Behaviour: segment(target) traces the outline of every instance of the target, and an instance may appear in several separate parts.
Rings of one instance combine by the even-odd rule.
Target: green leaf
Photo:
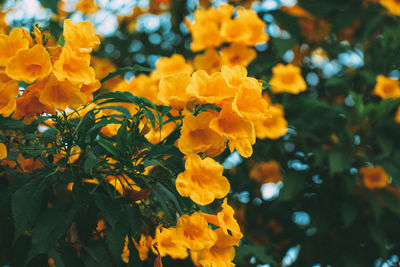
[[[115,71],[110,73],[100,81],[103,83],[108,80],[114,77],[127,72],[133,72],[140,71],[147,72],[151,72],[152,70],[148,68],[135,64],[134,66],[130,67],[124,67],[120,68]]]
[[[357,215],[357,208],[354,202],[354,200],[350,199],[342,203],[342,210],[341,208],[343,221],[345,227],[347,227],[352,223],[353,223]]]
[[[24,231],[28,229],[29,225],[36,219],[40,211],[40,207],[42,202],[42,196],[48,184],[44,181],[39,184],[39,180],[35,180],[27,183],[17,190],[12,196],[11,201],[11,205],[14,222],[15,226],[14,243]]]
[[[349,168],[350,167],[349,156],[343,153],[341,153],[337,151],[333,151],[328,154],[329,167],[330,175],[335,175],[333,174],[339,173]]]
[[[89,157],[85,159],[84,164],[84,169],[85,173],[91,176],[92,174],[93,167],[95,167],[97,162],[97,159],[93,153],[94,152],[90,152],[89,155]]]
[[[106,221],[113,227],[117,224],[119,217],[121,209],[121,206],[117,202],[106,195],[98,193],[97,193],[95,194],[94,195],[94,200],[98,208]]]
[[[291,174],[286,174],[284,177],[282,190],[280,192],[279,197],[278,199],[282,201],[287,201],[291,200],[296,197],[297,194],[304,189],[305,185],[305,178],[297,173],[289,173]]]
[[[121,259],[121,253],[122,253],[125,242],[125,238],[127,234],[127,232],[124,226],[124,224],[120,223],[119,223],[112,227],[106,228],[105,236],[106,238],[107,244],[111,254],[114,259],[115,262],[119,262]]]
[[[58,45],[63,47],[64,46],[66,42],[65,41],[64,36],[65,35],[61,34],[56,44],[57,47]]]
[[[68,229],[71,224],[75,214],[75,209],[71,205],[62,203],[60,204],[56,204],[51,208],[46,209],[41,215],[36,224],[33,230],[32,235],[32,249],[38,254],[45,253],[49,251],[56,243],[58,239],[62,237]]]
[[[101,139],[97,141],[106,151],[110,153],[114,156],[117,157],[119,156],[119,152],[111,141],[105,139]]]
[[[107,106],[99,108],[97,109],[100,110],[111,109],[119,112],[129,118],[131,118],[132,117],[130,112],[126,107],[122,106],[121,106],[109,105],[111,106]]]

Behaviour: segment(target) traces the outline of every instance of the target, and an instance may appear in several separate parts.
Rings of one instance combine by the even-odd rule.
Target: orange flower
[[[168,255],[174,259],[183,259],[187,258],[188,254],[187,248],[175,242],[177,232],[175,227],[165,228],[162,226],[157,226],[155,233],[155,237],[152,244],[156,244],[158,250],[162,258]],[[154,249],[154,245],[152,245],[152,249],[155,254],[158,252]]]
[[[380,4],[386,8],[392,15],[400,16],[400,2],[397,0],[380,0]]]
[[[234,9],[233,5],[220,5],[218,8],[212,7],[206,10],[202,9],[196,10],[194,14],[195,22],[191,23],[186,20],[187,26],[192,35],[193,40],[191,44],[191,51],[199,51],[208,48],[214,48],[218,47],[223,43],[223,39],[220,33],[221,24],[226,20],[230,20]]]
[[[19,154],[17,157],[17,161],[19,165],[20,166],[21,166],[23,172],[26,173],[30,173],[35,170],[38,169],[43,168],[44,166],[39,159],[31,158],[27,158],[26,160],[22,154]]]
[[[263,139],[267,138],[272,139],[277,139],[282,136],[286,134],[288,130],[288,124],[284,116],[284,112],[283,107],[279,104],[272,104],[269,108],[269,113],[271,116],[258,121],[254,121],[255,130],[257,138]]]
[[[16,107],[16,96],[18,95],[19,91],[18,83],[14,81],[10,80],[11,81],[4,82],[0,82],[0,113],[3,117],[7,117],[12,114],[11,113],[15,111]]]
[[[233,97],[236,92],[229,87],[221,72],[215,72],[209,76],[205,70],[199,70],[193,73],[191,81],[186,90],[189,97],[190,96],[196,98],[199,104],[221,104],[223,100]]]
[[[6,159],[7,157],[7,148],[5,144],[1,143],[0,144],[0,160]]]
[[[235,257],[235,250],[234,246],[237,246],[238,240],[231,236],[224,233],[220,227],[213,232],[216,234],[216,241],[214,245],[208,248],[198,251],[191,251],[191,254],[193,262],[199,264],[200,266],[207,267],[219,266],[222,267],[232,267],[236,265],[232,262]]]
[[[187,73],[181,73],[173,75],[167,76],[162,78],[159,84],[158,99],[165,105],[170,105],[175,109],[180,110],[184,109],[186,104],[187,98],[186,89],[190,81],[190,75]]]
[[[248,80],[255,79],[253,78],[247,77],[247,69],[241,65],[237,65],[233,67],[229,67],[224,65],[223,67],[222,65],[221,71],[222,75],[230,87],[238,87],[243,83]],[[235,93],[237,92],[238,88],[234,88]]]
[[[99,37],[95,33],[95,28],[90,22],[86,21],[75,23],[70,19],[64,20],[63,34],[64,38],[68,45],[82,53],[90,53],[96,46],[100,44]]]
[[[90,55],[86,54],[81,54],[74,51],[72,49],[69,45],[64,46],[59,58],[54,64],[53,69],[53,73],[57,78],[58,80],[63,81],[67,79],[71,81],[71,82],[89,84],[95,81],[95,74],[94,70],[90,65]]]
[[[225,65],[233,67],[233,66],[237,65],[241,65],[246,67],[251,61],[255,59],[257,55],[256,51],[252,48],[250,48],[243,44],[239,43],[233,43],[228,47],[222,48],[221,51],[221,55],[222,63]]]
[[[265,31],[266,24],[258,17],[257,13],[250,9],[237,9],[237,17],[232,20],[225,20],[222,24],[221,31],[221,35],[225,42],[238,43],[249,46],[253,46],[259,43],[267,42],[269,38]]]
[[[16,55],[19,50],[26,49],[29,47],[29,42],[26,38],[23,32],[20,28],[14,28],[10,33],[9,35],[1,34],[0,35],[0,66],[5,67],[6,67],[11,58]]]
[[[399,81],[396,79],[389,78],[382,75],[378,75],[377,78],[377,82],[374,89],[372,93],[375,95],[380,97],[384,99],[385,98],[396,98],[400,97],[400,90]]]
[[[268,102],[262,98],[262,85],[256,80],[252,78],[249,78],[241,84],[232,104],[232,109],[245,118],[252,121],[256,121],[270,117],[268,109]]]
[[[81,93],[79,86],[67,80],[61,81],[57,80],[55,76],[50,76],[45,83],[44,87],[40,93],[39,101],[45,105],[59,110],[63,110],[67,107],[74,109],[81,105],[81,104],[85,102],[85,95]]]
[[[152,246],[153,240],[151,236],[146,236],[142,234],[139,243],[133,240],[134,242],[135,248],[137,249],[139,253],[139,258],[142,260],[140,261],[144,261],[147,259],[149,250]]]
[[[237,112],[232,109],[232,103],[227,102],[223,106],[219,118],[214,118],[210,123],[210,128],[214,130],[220,134],[226,137],[229,141],[228,145],[231,152],[236,149],[239,154],[246,158],[251,156],[253,152],[252,146],[255,142],[255,133],[253,124],[248,120],[240,116]]]
[[[48,76],[51,72],[52,66],[50,56],[46,49],[41,45],[37,44],[32,48],[18,51],[15,57],[12,58],[6,68],[6,74],[13,79],[23,81],[27,83],[32,83],[38,79],[42,79]]]
[[[34,120],[37,114],[46,113],[55,114],[55,109],[51,106],[45,105],[39,101],[40,95],[48,79],[43,79],[45,80],[38,81],[31,85],[26,88],[21,96],[16,99],[16,109],[12,117],[13,119],[18,120],[24,117],[24,122],[28,124]]]
[[[278,64],[272,69],[273,75],[272,79],[268,82],[271,84],[271,88],[270,88],[273,93],[277,93],[288,92],[292,94],[298,94],[306,90],[307,86],[304,80],[301,75],[301,69],[297,66],[290,64],[286,65],[286,66],[282,64]]]
[[[178,244],[188,248],[191,250],[200,250],[211,247],[215,243],[217,236],[209,226],[205,218],[201,216],[201,214],[197,212],[190,215],[183,215],[178,219],[176,227],[176,234],[174,242]]]
[[[233,237],[237,239],[237,245],[236,243],[237,246],[239,241],[243,236],[243,235],[240,229],[239,225],[234,217],[234,209],[230,206],[227,203],[227,198],[225,198],[221,206],[221,211],[217,213],[217,215],[202,213],[201,214],[207,221],[207,222],[215,225],[221,227],[222,231],[227,235],[230,235],[228,231],[229,230]]]
[[[185,171],[178,175],[175,183],[177,190],[182,197],[190,197],[192,201],[200,205],[207,205],[213,202],[215,198],[222,198],[226,196],[230,189],[230,185],[226,177],[222,176],[223,170],[223,166],[211,158],[206,158],[203,160],[196,154],[192,154],[187,157],[185,164]]]
[[[196,70],[200,70],[201,69],[205,70],[208,74],[212,74],[212,73],[220,70],[222,65],[221,64],[221,57],[218,52],[214,49],[213,48],[209,48],[202,54],[196,55],[194,58],[193,64]]]
[[[277,183],[281,181],[282,179],[282,175],[280,169],[280,165],[277,161],[273,160],[269,160],[271,161],[264,162],[260,162],[253,166],[251,170],[250,169],[249,177],[261,184],[268,183]]]
[[[382,167],[377,165],[378,166],[372,167],[367,167],[369,166],[362,167],[359,171],[362,176],[363,182],[366,187],[370,189],[381,188],[385,187],[388,183],[389,181],[389,177],[388,175]]]
[[[193,72],[193,68],[190,64],[186,63],[185,59],[182,55],[176,54],[175,54],[170,57],[165,57],[158,59],[155,65],[155,70],[152,74],[152,78],[156,79],[160,79],[163,77],[170,75],[182,73],[186,73],[190,74]]]
[[[203,112],[195,116],[189,113],[183,120],[183,124],[181,130],[181,136],[178,141],[178,146],[181,152],[188,155],[189,154],[202,152],[206,154],[207,156],[214,157],[222,153],[225,149],[226,145],[226,141],[224,137],[220,134],[214,130],[210,129],[209,125],[211,120],[218,117],[214,113],[208,112]]]

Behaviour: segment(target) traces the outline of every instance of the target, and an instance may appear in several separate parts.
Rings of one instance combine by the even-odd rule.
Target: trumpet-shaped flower
[[[23,32],[20,28],[14,28],[10,33],[9,35],[1,34],[0,35],[0,66],[5,67],[6,67],[8,63],[11,59],[13,57],[17,54],[17,52],[21,50],[26,49],[29,47],[29,41],[25,36]]]
[[[152,243],[153,243],[152,249],[155,254],[158,254],[153,245],[156,244],[158,251],[162,257],[169,256],[174,259],[184,259],[188,257],[188,252],[186,247],[174,241],[176,240],[177,230],[173,227],[169,228],[165,228],[161,226],[157,226],[155,233],[155,237]]]
[[[4,82],[0,82],[0,114],[5,117],[9,116],[13,112],[15,111],[16,107],[16,96],[18,95],[19,91],[18,83],[14,81],[10,80],[11,81]]]
[[[263,139],[267,138],[272,139],[277,139],[282,136],[286,134],[288,130],[288,124],[284,116],[284,111],[283,107],[279,104],[271,104],[268,111],[270,116],[266,117],[261,120],[255,121],[254,123],[256,135],[258,138]]]
[[[190,64],[186,63],[185,59],[182,55],[176,54],[175,54],[170,57],[165,57],[158,59],[155,66],[155,70],[152,74],[152,78],[156,79],[160,79],[163,77],[170,75],[182,73],[186,73],[190,74],[193,72],[193,68]]]
[[[185,154],[189,154],[202,152],[211,157],[215,157],[224,151],[226,146],[226,141],[224,137],[219,133],[209,127],[211,120],[217,118],[217,115],[211,112],[203,112],[195,116],[190,114],[186,116],[183,120],[183,124],[181,130],[181,136],[178,141],[178,146],[181,152]]]
[[[366,166],[367,167],[362,167],[359,171],[362,176],[363,181],[364,185],[370,189],[381,188],[385,187],[388,184],[389,180],[389,176],[381,166],[370,167]]]
[[[282,174],[280,170],[280,165],[277,161],[273,160],[269,160],[271,161],[264,162],[260,162],[253,166],[251,170],[250,169],[249,177],[261,184],[266,183],[276,183],[281,181],[282,179]]]
[[[58,80],[63,81],[67,79],[72,82],[76,83],[80,83],[89,84],[95,81],[95,74],[94,70],[90,65],[90,54],[82,54],[78,53],[72,49],[69,45],[63,46],[63,48],[58,60],[54,64],[53,69],[53,73],[57,78]]]
[[[215,198],[222,198],[226,196],[230,189],[230,185],[226,177],[222,176],[223,170],[223,166],[211,158],[202,159],[196,154],[192,154],[187,157],[185,164],[185,171],[179,174],[176,180],[176,187],[179,194],[185,197],[190,197],[192,201],[200,205],[207,205],[213,202]]]
[[[301,69],[297,66],[290,64],[286,65],[286,66],[282,64],[278,64],[272,69],[273,75],[272,79],[268,82],[271,84],[271,88],[270,88],[273,93],[278,93],[287,92],[293,94],[298,94],[306,90],[307,86],[301,74]]]
[[[209,48],[202,54],[196,55],[193,62],[195,69],[198,70],[202,69],[206,71],[208,74],[212,74],[212,73],[220,70],[222,65],[221,58],[220,54],[214,49],[213,48]]]
[[[86,21],[75,23],[70,19],[64,20],[63,35],[65,40],[67,44],[73,48],[81,53],[90,53],[96,46],[100,44],[100,38],[96,35],[94,26],[90,22]]]
[[[180,110],[184,109],[187,101],[186,89],[190,81],[190,75],[187,73],[180,73],[173,75],[167,76],[162,78],[159,84],[158,99],[165,105],[170,105],[174,108]]]
[[[232,262],[235,256],[235,250],[234,246],[237,245],[238,240],[234,237],[225,234],[223,230],[220,228],[213,231],[216,235],[216,241],[214,245],[209,248],[204,249],[200,251],[191,252],[193,261],[203,267],[232,267],[236,265]]]
[[[50,76],[46,82],[45,81],[44,87],[40,93],[39,101],[43,104],[50,107],[61,110],[65,110],[65,107],[76,108],[85,102],[86,98],[84,94],[81,93],[79,86],[67,80],[61,81],[57,80],[56,76]]]
[[[15,57],[12,58],[6,68],[6,74],[13,79],[23,81],[27,83],[32,83],[38,79],[42,79],[46,77],[51,73],[52,65],[49,53],[47,51],[43,46],[38,44],[29,49],[21,50],[18,51]]]
[[[217,238],[216,233],[209,227],[207,222],[205,218],[201,216],[201,214],[197,212],[190,215],[182,215],[178,220],[176,226],[176,234],[174,242],[177,244],[185,247],[195,251],[204,249],[209,248],[214,245]]]
[[[210,75],[208,75],[206,71],[202,70],[197,70],[192,76],[190,83],[187,88],[187,92],[188,96],[196,98],[199,104],[221,104],[223,100],[233,98],[236,92],[233,88],[229,87],[221,72],[216,72]]]
[[[244,157],[250,157],[253,151],[252,146],[255,142],[256,137],[254,127],[252,123],[248,120],[244,118],[236,111],[232,107],[232,103],[227,102],[223,106],[219,118],[212,119],[210,123],[210,128],[214,130],[228,139],[228,145],[231,152],[236,149],[238,153]]]
[[[373,91],[373,94],[382,98],[396,98],[400,97],[400,90],[399,81],[396,79],[389,78],[382,75],[378,75],[377,78],[377,82]]]
[[[222,64],[225,65],[230,66],[241,65],[245,67],[252,61],[256,58],[257,54],[255,50],[252,48],[250,48],[243,44],[239,43],[234,43],[227,47],[221,49],[221,54]]]

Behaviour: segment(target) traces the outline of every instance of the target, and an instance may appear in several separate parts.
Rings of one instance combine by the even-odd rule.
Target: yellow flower
[[[5,71],[8,76],[15,80],[19,80],[28,83],[32,83],[38,79],[42,79],[48,76],[51,72],[52,66],[50,56],[46,49],[42,45],[38,44],[29,49],[23,50],[19,50],[16,55],[16,56],[12,58],[7,66]]]
[[[19,91],[18,83],[14,81],[10,80],[11,81],[4,82],[0,82],[0,114],[4,117],[8,117],[16,108],[16,96],[18,95]]]
[[[95,81],[95,74],[94,70],[90,65],[90,55],[78,53],[72,50],[72,49],[69,45],[63,46],[63,48],[59,58],[54,64],[53,69],[53,73],[57,78],[58,80],[63,81],[67,79],[75,83],[80,83],[89,84]]]
[[[85,15],[94,13],[100,9],[95,3],[94,0],[80,0],[76,5],[76,10],[80,11]]]
[[[396,98],[400,97],[400,90],[399,81],[396,79],[389,78],[382,75],[378,75],[377,78],[377,82],[374,89],[372,93],[375,95],[380,97],[384,99],[385,98]]]
[[[140,256],[141,261],[145,261],[147,259],[149,250],[152,246],[153,240],[151,236],[146,236],[142,234],[140,239],[139,244],[135,241],[133,239],[134,243],[134,244],[139,253],[139,258]]]
[[[158,59],[155,65],[155,70],[152,74],[152,78],[156,79],[160,79],[163,77],[170,75],[182,73],[186,73],[190,74],[193,72],[193,68],[190,64],[186,63],[185,59],[182,55],[176,54],[175,54],[170,57],[165,57]]]
[[[68,45],[82,53],[90,53],[96,46],[100,44],[100,39],[95,33],[95,28],[90,22],[86,21],[75,23],[70,19],[64,20],[63,35],[65,40]]]
[[[253,46],[259,43],[267,42],[269,38],[265,31],[266,24],[258,17],[257,13],[250,9],[237,9],[237,16],[232,20],[225,20],[222,24],[221,30],[221,34],[225,42],[236,43],[240,43],[249,46]]]
[[[33,121],[38,114],[45,113],[55,114],[55,109],[51,106],[46,105],[40,102],[39,100],[41,92],[45,85],[48,79],[43,79],[45,80],[38,81],[31,85],[26,88],[21,96],[16,99],[16,109],[12,117],[15,120],[19,120],[24,117],[24,122],[28,124]]]
[[[233,67],[233,66],[237,65],[241,65],[246,67],[250,62],[256,58],[257,54],[255,50],[255,49],[247,47],[246,45],[239,43],[234,43],[227,47],[221,49],[221,54],[222,64]]]
[[[372,167],[367,167],[369,166],[362,167],[359,171],[362,176],[363,181],[364,185],[370,189],[381,188],[385,187],[388,183],[389,181],[389,177],[388,175],[382,167],[377,165],[378,166]]]
[[[279,104],[271,104],[268,111],[270,116],[263,118],[265,119],[259,120],[254,122],[255,130],[257,138],[263,139],[267,138],[272,139],[277,139],[282,136],[286,134],[288,130],[288,124],[284,116],[284,111],[283,107]],[[266,101],[269,102],[269,98],[265,94]]]
[[[85,95],[81,93],[79,85],[74,84],[67,80],[61,81],[57,80],[56,76],[50,76],[45,83],[44,87],[40,93],[39,101],[45,105],[59,110],[63,110],[67,107],[74,109],[80,106],[86,100]]]
[[[234,87],[238,87],[243,83],[248,80],[254,78],[247,77],[247,72],[246,68],[240,65],[232,66],[234,67],[229,67],[224,65],[223,67],[222,65],[221,71],[222,75],[228,84],[229,86]],[[236,88],[235,89],[235,94],[238,89]]]
[[[5,67],[6,67],[11,58],[16,55],[19,50],[26,49],[29,47],[29,42],[26,38],[23,32],[20,28],[14,28],[10,33],[9,35],[1,34],[0,35],[0,66]]]
[[[280,170],[280,165],[277,161],[273,160],[269,160],[271,161],[264,162],[260,162],[253,166],[251,170],[250,169],[249,177],[261,184],[268,183],[277,183],[281,181],[282,179],[282,174]]]
[[[184,109],[187,101],[186,89],[190,81],[190,75],[187,73],[180,73],[173,75],[167,76],[162,78],[159,84],[158,99],[165,105],[170,105],[175,109],[180,110]]]
[[[188,96],[196,98],[199,104],[221,104],[224,99],[233,98],[236,92],[230,87],[228,85],[221,72],[215,72],[209,76],[205,70],[199,70],[193,73],[190,83],[186,89]]]
[[[219,226],[226,235],[232,235],[236,240],[237,238],[237,246],[239,241],[243,236],[239,225],[234,217],[234,209],[230,206],[227,203],[227,198],[225,198],[223,202],[221,207],[221,211],[217,213],[217,215],[202,213],[201,214],[207,221],[209,223]],[[231,234],[229,234],[228,230],[229,230]]]
[[[210,112],[202,112],[196,116],[189,114],[183,119],[183,124],[181,130],[181,136],[178,141],[178,146],[181,152],[188,155],[189,154],[202,152],[206,154],[207,156],[214,157],[222,153],[225,149],[226,145],[226,141],[224,137],[220,134],[214,130],[210,129],[209,125],[211,120],[218,117],[214,113]]]
[[[196,154],[192,154],[187,157],[185,164],[185,171],[178,175],[175,183],[177,190],[182,197],[190,197],[192,201],[200,205],[207,205],[213,202],[215,198],[223,198],[229,193],[230,185],[226,177],[222,175],[224,167],[211,158],[202,159]]]
[[[121,259],[126,263],[130,262],[129,261],[129,257],[130,255],[129,246],[128,248],[129,240],[127,235],[125,238],[125,242],[124,246],[123,251],[121,254]]]
[[[209,48],[203,53],[205,54],[200,54],[195,56],[193,62],[193,64],[196,70],[200,70],[201,69],[205,70],[208,74],[212,74],[212,73],[220,70],[222,65],[221,61],[221,57],[218,52],[214,49],[213,48]]]
[[[152,244],[156,244],[158,250],[162,258],[168,255],[174,259],[183,259],[187,258],[188,254],[187,248],[175,242],[176,237],[177,233],[176,228],[173,227],[169,228],[165,228],[161,226],[157,226],[155,233],[155,237]],[[158,252],[154,249],[154,245],[152,245],[152,249],[155,254]]]
[[[196,262],[203,267],[232,267],[236,265],[232,262],[235,256],[235,250],[234,246],[237,246],[238,240],[234,237],[225,234],[221,228],[217,228],[214,232],[216,235],[216,241],[214,245],[208,248],[198,251],[191,252],[192,256],[192,260],[196,263]]]
[[[380,4],[386,8],[389,12],[390,13],[397,16],[400,16],[400,2],[397,0],[380,0]]]
[[[6,159],[7,157],[7,148],[5,144],[1,143],[0,144],[0,160]]]
[[[205,218],[201,216],[201,214],[197,212],[190,215],[183,215],[178,219],[176,227],[176,234],[174,242],[177,244],[184,246],[192,250],[201,250],[213,246],[215,242],[217,237],[213,230],[209,227],[207,222]]]
[[[245,118],[249,120],[254,121],[264,119],[270,117],[268,109],[268,102],[263,99],[262,94],[262,85],[255,78],[249,78],[241,84],[232,104],[232,109]]]
[[[253,124],[248,120],[239,115],[232,107],[232,103],[228,102],[223,105],[219,118],[214,118],[210,123],[210,128],[214,130],[220,134],[224,136],[229,140],[228,145],[231,152],[236,149],[239,154],[246,158],[251,156],[253,152],[252,146],[255,142],[255,133]]]
[[[160,142],[166,138],[176,127],[176,123],[172,121],[162,125],[161,130],[156,124],[156,129],[155,129],[152,127],[151,127],[149,132],[145,134],[146,139],[153,144],[156,144]],[[167,120],[168,117],[167,117],[163,119],[165,120],[163,121]],[[147,124],[148,125],[149,125],[148,121]]]
[[[191,23],[186,20],[187,26],[192,35],[193,40],[191,44],[191,51],[199,51],[208,48],[214,48],[218,47],[223,43],[223,39],[221,35],[221,25],[225,20],[230,20],[234,9],[233,5],[220,5],[218,8],[212,7],[206,10],[202,9],[196,10],[194,14],[195,22]]]
[[[271,86],[270,90],[274,93],[278,93],[287,92],[293,94],[298,94],[306,90],[307,86],[304,80],[301,75],[301,69],[297,66],[291,64],[285,65],[281,64],[277,64],[272,70],[273,74],[272,78],[269,82]]]

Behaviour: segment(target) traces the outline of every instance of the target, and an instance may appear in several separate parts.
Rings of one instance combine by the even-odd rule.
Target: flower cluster
[[[73,23],[69,18],[64,23],[63,37],[66,43],[63,47],[48,42],[39,29],[35,28],[33,33],[34,40],[29,32],[22,28],[14,28],[8,35],[0,34],[0,47],[6,53],[1,53],[0,64],[5,70],[1,74],[0,96],[3,100],[0,106],[0,114],[7,117],[13,113],[14,120],[23,118],[27,122],[31,121],[36,115],[44,112],[49,113],[54,113],[58,110],[64,110],[68,107],[75,108],[91,101],[93,92],[100,88],[100,82],[96,80],[94,70],[90,65],[90,52],[101,42],[95,32],[94,27],[88,22]],[[27,85],[21,96],[17,97],[19,93],[18,82],[23,82]]]
[[[210,73],[220,69],[223,64],[232,67],[235,65],[240,65],[247,66],[256,56],[256,51],[251,47],[268,41],[269,37],[265,32],[265,24],[258,16],[255,12],[249,9],[236,9],[236,17],[232,17],[235,9],[232,5],[219,5],[217,8],[201,9],[195,11],[193,23],[186,19],[186,24],[192,35],[191,49],[195,52],[205,50],[204,54],[197,55],[194,59],[194,65],[196,69],[202,69]],[[227,42],[229,46],[224,47],[217,51],[220,46]]]

